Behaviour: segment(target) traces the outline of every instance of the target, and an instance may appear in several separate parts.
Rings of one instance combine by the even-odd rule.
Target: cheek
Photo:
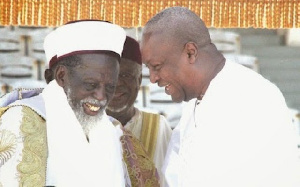
[[[91,93],[86,91],[79,86],[78,85],[73,87],[67,88],[67,92],[65,92],[69,94],[69,97],[72,101],[79,102],[84,99],[86,99],[90,97],[91,97]]]
[[[117,103],[120,101],[115,99],[114,99],[113,95],[115,94],[107,94],[106,98],[107,98],[106,106],[107,106],[111,103]]]
[[[178,75],[178,71],[179,73],[181,70],[179,66],[178,65],[179,62],[173,61],[173,63],[168,63],[163,66],[159,72],[159,75],[162,77],[169,77],[167,78],[171,79]]]
[[[140,85],[139,84],[139,80],[137,79],[132,80],[131,82],[127,83],[127,87],[129,87],[132,93],[132,95],[138,94],[137,93],[139,90]]]
[[[119,68],[113,67],[109,69],[105,72],[107,73],[102,73],[106,75],[105,76],[106,81],[110,81],[112,80],[117,81],[118,79],[119,72]]]
[[[178,73],[172,69],[171,68],[167,70],[161,71],[159,75],[162,80],[169,83],[173,84],[173,85],[178,83],[177,78],[178,80]]]
[[[135,90],[136,88],[136,96],[141,88],[141,84],[140,80],[137,80],[136,85],[137,83]]]

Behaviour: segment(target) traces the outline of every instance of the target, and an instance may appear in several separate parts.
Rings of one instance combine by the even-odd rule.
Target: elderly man
[[[113,123],[121,123],[124,128],[132,133],[137,138],[141,141],[149,156],[154,162],[159,174],[161,175],[161,169],[166,153],[167,148],[172,131],[164,116],[158,114],[146,112],[138,109],[134,105],[136,99],[140,88],[142,77],[141,55],[138,42],[134,39],[127,36],[125,42],[121,58],[120,67],[119,78],[115,94],[112,100],[106,110],[107,114],[118,120]],[[163,181],[161,181],[161,185],[163,185]]]
[[[8,95],[5,101],[1,101],[1,105],[6,107],[1,108],[0,135],[0,186],[107,186],[127,186],[131,184],[125,176],[127,172],[122,161],[122,146],[119,139],[123,132],[118,128],[114,127],[105,113],[105,109],[112,97],[118,80],[119,62],[125,39],[125,32],[121,27],[107,22],[87,20],[67,24],[56,29],[45,38],[44,46],[50,69],[52,69],[54,78],[40,94],[35,96],[33,92],[24,92],[24,95],[19,95],[19,100],[11,103],[12,95]],[[23,96],[27,98],[21,100]]]
[[[211,42],[208,30],[203,21],[194,13],[186,8],[180,7],[171,7],[162,11],[149,20],[145,26],[142,34],[141,49],[143,62],[149,67],[151,82],[165,88],[165,92],[172,96],[172,100],[178,102],[187,101],[187,107],[185,108],[179,124],[173,132],[170,142],[163,171],[169,186],[196,187],[200,186],[211,187],[228,186],[233,187],[300,187],[299,157],[297,159],[297,148],[296,133],[293,128],[284,97],[277,87],[257,73],[238,64],[226,60]]]

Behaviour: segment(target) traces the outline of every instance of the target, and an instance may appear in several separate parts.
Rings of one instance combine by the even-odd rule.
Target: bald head
[[[168,43],[172,45],[176,42],[178,46],[182,46],[188,42],[194,42],[199,47],[201,47],[211,43],[209,33],[207,28],[202,20],[195,13],[188,9],[183,7],[171,7],[166,9],[165,9],[157,14],[147,22],[143,30],[143,40],[147,40],[151,35],[156,34],[161,34],[164,42]]]
[[[171,7],[160,12],[148,21],[143,30],[141,44],[141,48],[143,63],[146,64],[149,69],[150,75],[150,82],[159,84],[157,86],[165,87],[166,93],[172,96],[172,100],[176,102],[187,101],[195,97],[201,99],[211,81],[224,65],[225,60],[221,53],[216,49],[215,45],[211,43],[210,36],[207,28],[203,21],[193,12],[186,8],[182,7]]]

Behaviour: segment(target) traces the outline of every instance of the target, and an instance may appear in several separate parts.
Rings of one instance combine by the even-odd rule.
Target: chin
[[[197,97],[192,97],[194,98],[184,98],[183,101],[186,102],[187,102]]]
[[[112,113],[118,113],[123,111],[127,109],[127,105],[125,105],[121,107],[109,107],[108,105],[107,110],[110,111]]]
[[[183,98],[179,97],[181,98],[177,97],[173,97],[172,95],[172,101],[177,103],[181,103],[183,100]]]

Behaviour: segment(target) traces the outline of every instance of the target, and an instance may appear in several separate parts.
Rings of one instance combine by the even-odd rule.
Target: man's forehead
[[[125,72],[132,73],[138,73],[138,70],[142,68],[140,64],[136,63],[136,62],[129,59],[122,58],[121,60],[120,67],[120,72],[125,73]]]
[[[94,52],[90,53],[77,55],[83,62],[93,62],[101,64],[105,62],[111,62],[112,64],[116,62],[118,62],[118,58],[117,57],[110,54],[106,52]]]
[[[113,85],[117,84],[118,78],[118,72],[113,72],[108,69],[104,68],[101,68],[100,71],[96,71],[95,68],[88,68],[86,69],[77,69],[73,72],[72,77],[73,78],[75,82],[80,83],[89,82],[105,84],[113,84]]]
[[[143,40],[142,39],[141,48],[142,55],[146,54],[144,53],[149,53],[153,51],[153,47],[155,44],[155,39],[156,41],[155,37],[151,37],[153,36],[149,37],[148,37]]]
[[[159,36],[154,36],[150,38],[144,44],[141,49],[142,55],[142,59],[144,64],[150,63],[153,61],[161,60],[162,56],[163,54],[164,56],[164,50],[165,50],[167,46],[165,42],[159,38],[161,37]]]
[[[81,70],[82,72],[82,73],[87,71],[92,72],[106,72],[110,73],[115,71],[118,72],[119,68],[119,63],[117,59],[111,58],[107,58],[108,55],[106,54],[83,54],[78,56],[80,59],[81,63],[77,66],[74,67],[74,70],[76,70],[80,73]]]

